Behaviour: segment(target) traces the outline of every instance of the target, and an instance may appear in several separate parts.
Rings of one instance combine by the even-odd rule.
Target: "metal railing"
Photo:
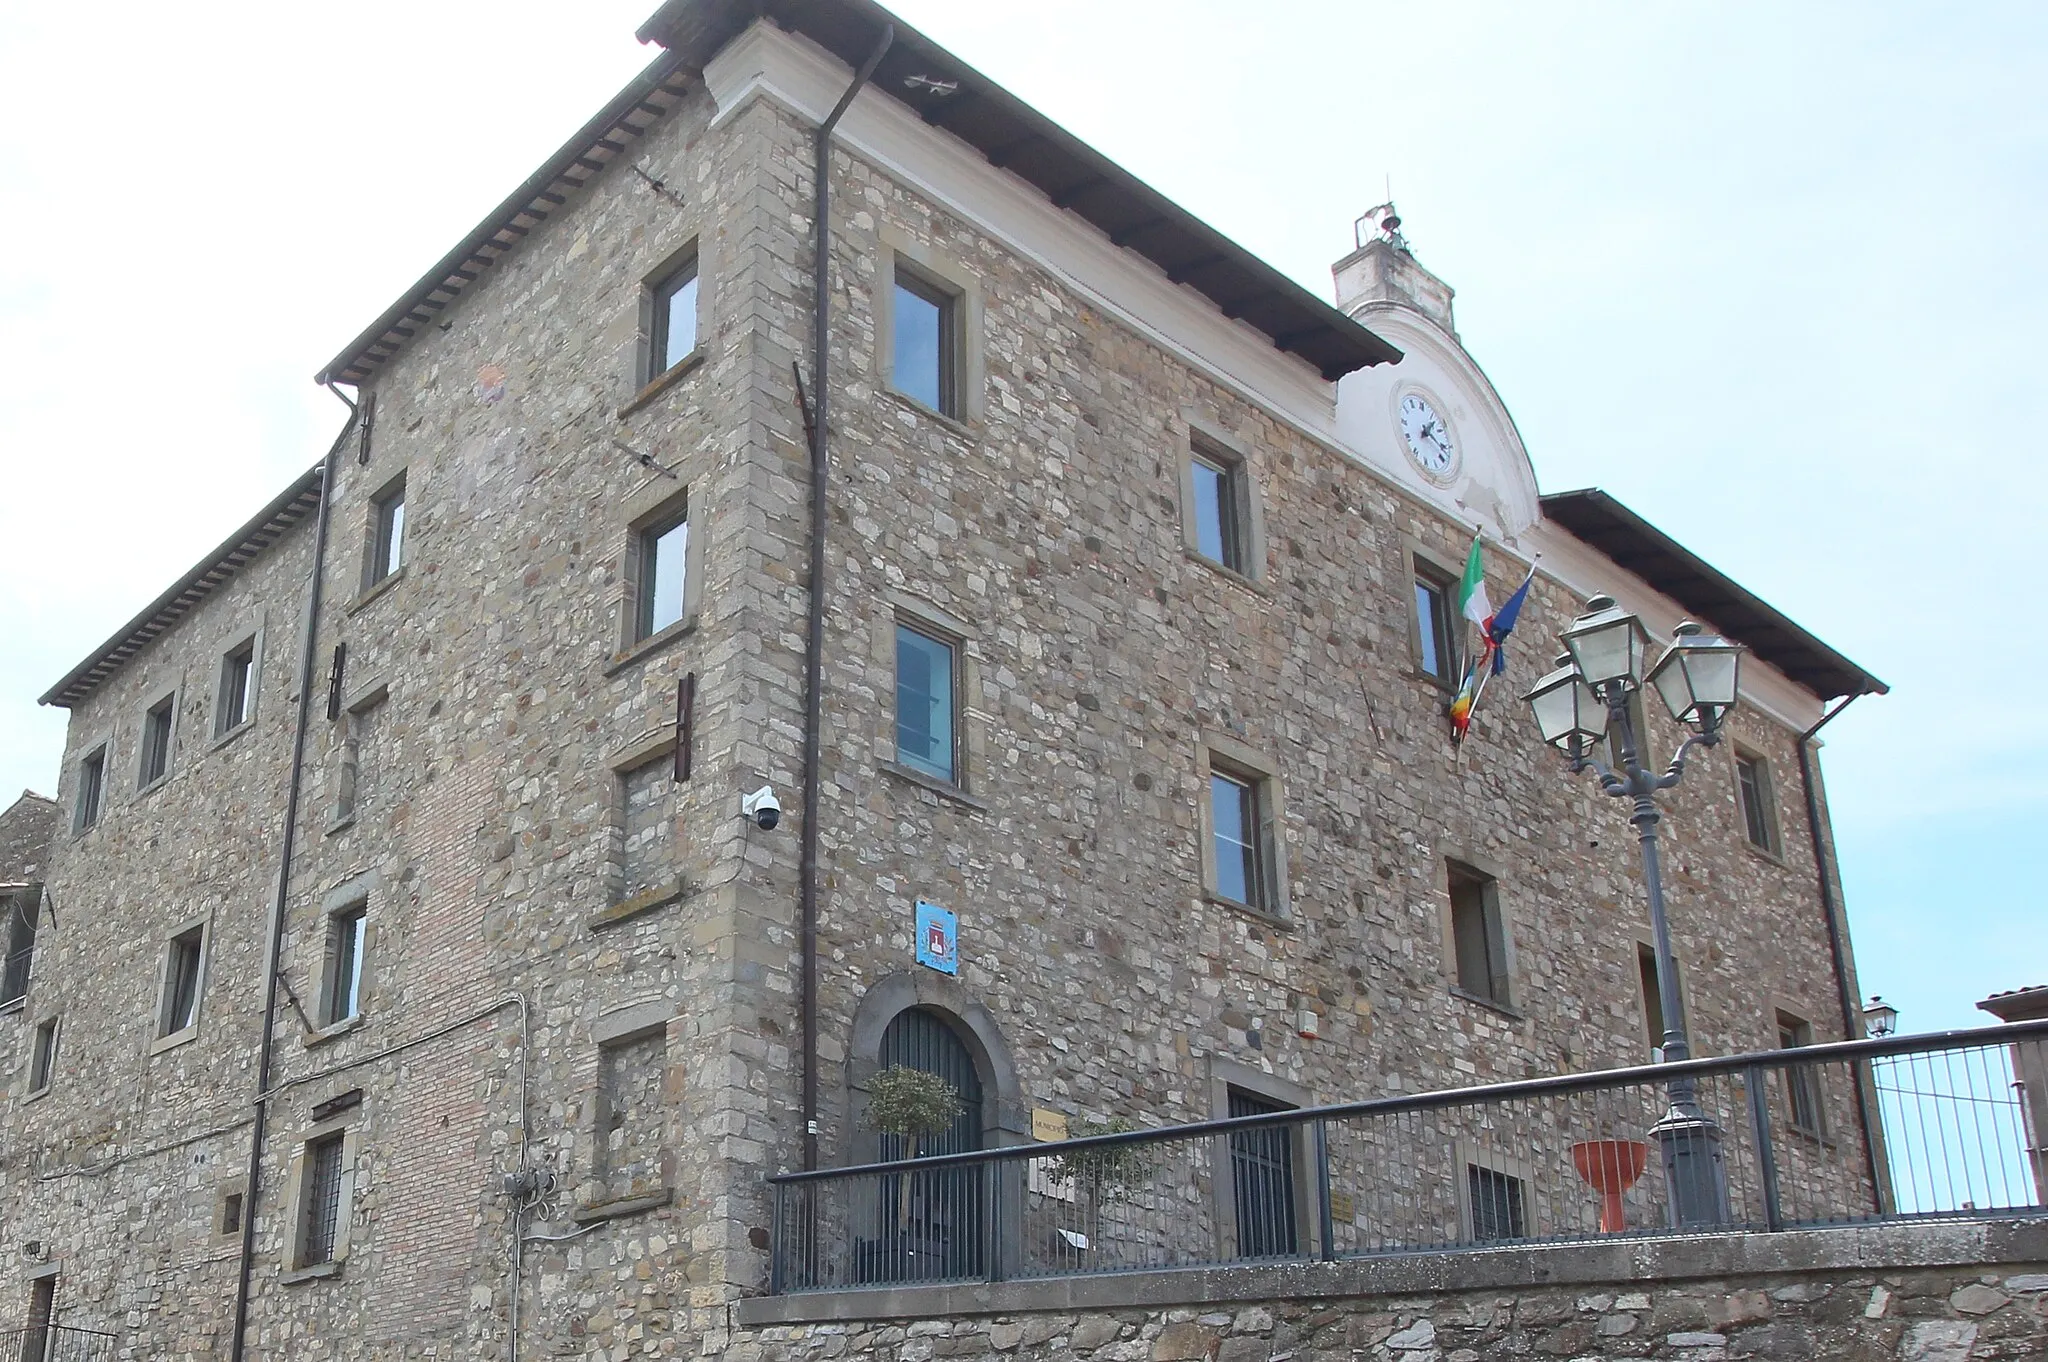
[[[34,949],[30,946],[10,953],[0,958],[0,1008],[21,1000],[27,992]]]
[[[54,1324],[0,1331],[0,1362],[112,1362],[116,1355],[116,1335],[109,1333]]]
[[[1922,1036],[1834,1044],[1508,1083],[907,1161],[772,1176],[772,1291],[786,1292],[1473,1249],[1629,1235],[1754,1232],[1924,1217],[2048,1214],[2048,1163],[2015,1057],[2022,1047],[2048,1048],[2048,1021]]]

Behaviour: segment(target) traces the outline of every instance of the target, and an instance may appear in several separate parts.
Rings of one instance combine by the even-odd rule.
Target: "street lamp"
[[[1693,622],[1680,623],[1664,654],[1645,672],[1650,639],[1640,620],[1606,595],[1597,595],[1561,635],[1567,655],[1525,695],[1543,738],[1566,756],[1573,773],[1594,769],[1606,795],[1632,800],[1631,822],[1638,829],[1655,949],[1657,984],[1666,1025],[1661,1058],[1669,1064],[1690,1055],[1665,910],[1658,847],[1655,794],[1679,784],[1691,749],[1719,743],[1723,719],[1737,704],[1741,645],[1705,633]],[[1684,1076],[1668,1083],[1669,1109],[1652,1131],[1661,1146],[1670,1218],[1679,1227],[1725,1224],[1730,1216],[1719,1125],[1698,1105],[1695,1081]],[[1664,771],[1655,775],[1644,765],[1629,711],[1631,699],[1647,686],[1656,692],[1688,735]],[[1620,771],[1610,769],[1593,756],[1595,745],[1612,730]]]
[[[1899,1010],[1884,1002],[1880,995],[1873,995],[1862,1011],[1866,1034],[1872,1038],[1882,1038],[1892,1035],[1896,1030]]]

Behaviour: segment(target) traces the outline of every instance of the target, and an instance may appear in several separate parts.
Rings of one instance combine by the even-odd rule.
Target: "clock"
[[[1429,399],[1420,392],[1409,391],[1400,398],[1398,408],[1400,428],[1409,457],[1425,476],[1438,483],[1449,483],[1459,467],[1459,453],[1444,418],[1437,411]]]

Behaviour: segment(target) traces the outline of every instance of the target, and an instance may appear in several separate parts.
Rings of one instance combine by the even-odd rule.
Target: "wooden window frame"
[[[362,588],[365,593],[402,575],[408,561],[409,540],[414,527],[409,505],[408,470],[402,470],[380,486],[370,499]]]
[[[1500,881],[1497,875],[1465,858],[1454,855],[1444,857],[1446,963],[1454,994],[1497,1009],[1518,1015],[1512,942],[1507,916],[1500,900]],[[1478,894],[1480,964],[1488,980],[1484,991],[1471,987],[1467,966],[1468,933],[1460,929],[1461,916],[1469,917],[1469,910],[1461,914],[1459,886],[1468,886]]]
[[[929,780],[964,790],[963,753],[963,709],[962,704],[964,639],[921,616],[912,616],[899,611],[895,615],[893,632],[891,748],[895,764]],[[942,775],[906,757],[902,744],[902,639],[906,632],[945,649],[949,664],[947,676],[949,721],[948,770]]]
[[[201,1027],[210,953],[210,918],[202,917],[179,924],[165,940],[153,1031],[152,1054],[195,1038]],[[188,1015],[182,1026],[172,1026],[182,947],[189,940],[193,940],[193,973]]]
[[[702,344],[701,308],[702,304],[701,258],[694,240],[682,251],[668,260],[646,286],[650,308],[647,329],[647,356],[641,385],[651,384],[691,361],[700,351]],[[671,358],[668,354],[670,335],[670,302],[676,294],[695,285],[691,302],[691,345],[686,351]]]
[[[86,749],[77,764],[77,786],[74,792],[73,836],[81,835],[97,826],[105,812],[106,778],[110,749],[110,741],[101,739]]]
[[[31,1033],[30,1060],[24,1096],[25,1100],[38,1098],[47,1094],[54,1082],[58,1048],[61,1041],[61,1022],[58,1014],[51,1014],[38,1020]]]
[[[1774,859],[1782,855],[1781,831],[1778,816],[1775,786],[1771,764],[1765,756],[1737,743],[1732,754],[1732,769],[1738,815],[1744,840],[1749,847]],[[1745,771],[1751,773],[1751,780],[1745,784]],[[1759,824],[1764,835],[1761,841],[1757,835]],[[1752,806],[1752,786],[1755,802]]]
[[[1211,901],[1274,923],[1284,924],[1292,922],[1290,886],[1285,843],[1285,792],[1273,758],[1224,734],[1206,734],[1198,747],[1197,762],[1201,879],[1204,894]],[[1255,854],[1259,871],[1259,902],[1241,900],[1222,892],[1217,841],[1213,778],[1219,775],[1253,791],[1253,813],[1258,833]]]

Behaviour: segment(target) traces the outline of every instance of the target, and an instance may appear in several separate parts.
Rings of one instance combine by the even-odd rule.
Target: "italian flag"
[[[1481,537],[1475,534],[1458,588],[1458,605],[1461,616],[1485,630],[1493,611],[1486,588],[1481,550]]]

